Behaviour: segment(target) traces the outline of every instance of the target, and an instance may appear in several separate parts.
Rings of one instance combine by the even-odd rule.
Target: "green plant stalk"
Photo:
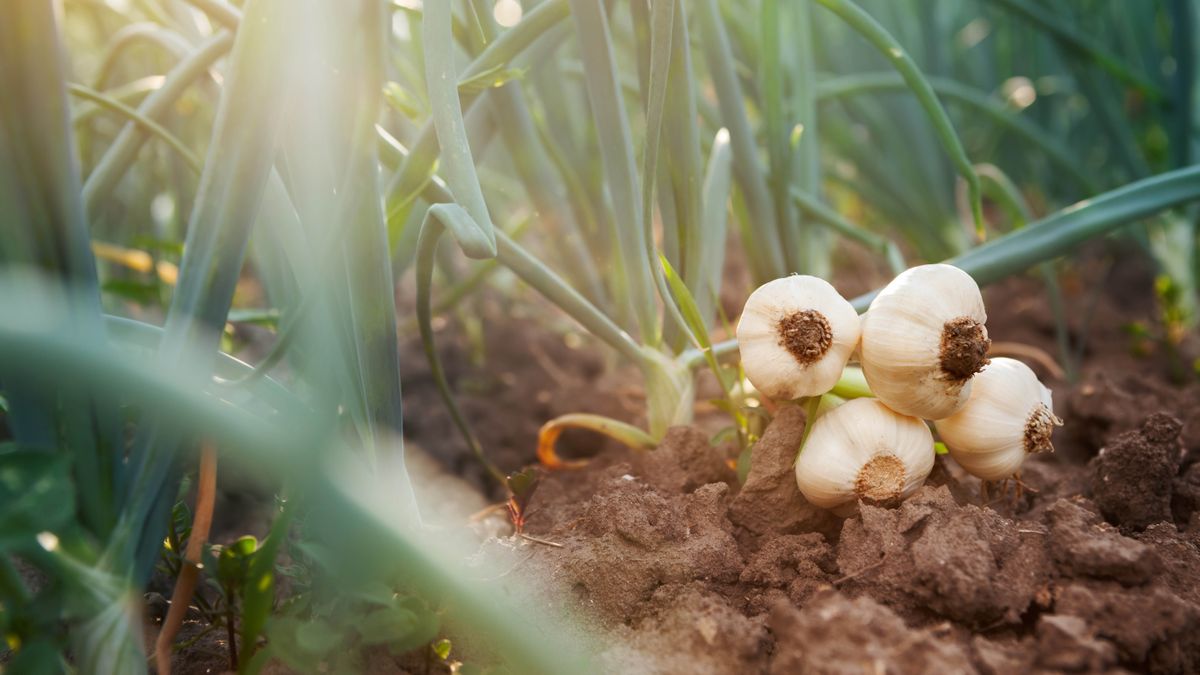
[[[866,39],[886,58],[901,75],[932,123],[942,144],[955,168],[967,183],[974,222],[977,229],[981,230],[984,226],[979,179],[974,173],[972,165],[952,124],[929,82],[913,60],[894,37],[859,6],[849,0],[816,0],[839,17]]]
[[[727,230],[728,205],[732,183],[732,155],[728,130],[721,128],[715,135],[706,168],[702,192],[703,198],[701,213],[700,228],[689,236],[687,253],[684,259],[692,261],[693,283],[687,287],[696,300],[698,313],[704,322],[710,321],[717,306],[724,270],[725,246]]]
[[[254,401],[266,404],[269,408],[279,412],[292,412],[298,414],[307,411],[307,407],[279,382],[264,374],[248,380],[258,369],[223,352],[219,352],[213,372],[218,384],[246,379],[244,385],[253,397]],[[107,334],[115,344],[139,350],[158,350],[164,329],[154,325],[122,317],[104,315]],[[227,392],[222,392],[213,387],[206,388],[232,404],[238,401]]]
[[[195,174],[199,175],[202,169],[200,160],[186,146],[181,140],[164,127],[153,120],[146,117],[134,109],[107,95],[80,84],[68,83],[67,88],[69,93],[94,103],[101,107],[120,114],[129,120],[141,126],[146,130],[163,141],[180,155],[186,164]]]
[[[874,396],[860,367],[847,366],[838,381],[829,393],[844,399],[862,398]]]
[[[0,259],[13,273],[4,294],[30,293],[38,307],[4,314],[19,318],[16,329],[27,333],[56,332],[97,345],[105,342],[94,260],[91,253],[88,223],[80,195],[80,175],[75,153],[65,80],[66,66],[55,6],[47,2],[6,3],[0,10],[0,87],[6,94],[0,101]],[[116,408],[94,383],[45,382],[48,368],[2,370],[7,398],[6,421],[16,441],[59,460],[69,473],[58,477],[72,483],[79,502],[67,502],[72,526],[62,537],[85,542],[108,539],[115,520],[111,479],[121,457]],[[69,640],[82,673],[144,671],[136,619],[124,610],[125,585],[98,569],[60,571],[52,543],[35,544],[32,551],[11,532],[6,532],[2,555],[17,551],[48,575],[47,585],[54,584],[71,603],[51,597],[41,609],[57,613],[52,620],[73,619]],[[31,643],[12,667],[62,667],[49,640]],[[25,594],[4,594],[6,620]]]
[[[1193,166],[1144,179],[1080,202],[1034,222],[1021,229],[990,241],[960,256],[945,261],[969,273],[981,286],[989,284],[1048,260],[1067,254],[1089,239],[1104,235],[1122,226],[1165,210],[1200,200],[1200,166]],[[737,352],[737,340],[728,340],[714,345],[713,352],[720,358],[725,358]],[[698,350],[690,350],[681,354],[680,359],[693,368],[705,363],[705,355]],[[853,299],[852,303],[859,312],[865,311],[878,291],[873,291]]]
[[[589,252],[584,234],[558,187],[559,182],[537,135],[532,117],[522,95],[520,82],[514,81],[496,89],[490,93],[494,117],[514,165],[536,210],[549,227],[549,244],[557,257],[567,263],[568,275],[592,302],[601,305],[606,304],[606,292],[592,257]],[[496,39],[496,28],[491,15],[481,16],[481,26],[489,43]]]
[[[718,97],[722,123],[729,131],[732,146],[734,170],[737,181],[745,200],[750,220],[754,223],[753,238],[744,242],[756,282],[761,283],[784,275],[788,272],[783,255],[783,244],[758,155],[753,133],[745,110],[743,93],[734,68],[735,61],[729,39],[719,13],[716,0],[698,0],[695,5],[701,43],[704,47],[705,57]]]
[[[632,139],[621,93],[616,80],[616,66],[607,16],[600,0],[571,0],[572,15],[584,60],[586,83],[616,224],[618,269],[623,270],[628,284],[628,298],[618,298],[632,304],[636,328],[644,344],[657,345],[661,338],[655,298],[655,285],[646,244],[649,225],[638,208],[638,176],[634,161]],[[652,182],[655,176],[649,175],[645,179]]]
[[[346,430],[357,434],[368,465],[388,460],[397,470],[396,508],[415,523],[420,521],[412,487],[404,472],[402,408],[393,276],[379,184],[378,138],[375,125],[382,101],[387,20],[382,4],[360,0],[354,3],[314,3],[315,12],[306,17],[299,40],[308,46],[293,67],[305,76],[288,113],[287,135],[277,167],[286,176],[298,217],[290,217],[284,197],[264,202],[281,210],[275,218],[297,276],[303,277],[301,297],[314,304],[314,311],[304,322],[293,363],[315,389],[325,392],[322,413],[335,425],[339,408],[347,414]],[[267,182],[269,196],[276,182]]]
[[[1120,82],[1136,89],[1156,101],[1165,98],[1165,94],[1158,86],[1143,75],[1135,72],[1120,60],[1090,38],[1074,29],[1071,23],[1056,17],[1045,8],[1033,5],[1025,0],[989,0],[1007,9],[1015,15],[1025,19],[1050,35],[1062,46],[1088,62],[1097,64]]]
[[[436,130],[447,182],[457,201],[470,215],[494,249],[495,243],[494,226],[480,187],[466,133],[453,58],[453,44],[450,38],[452,9],[450,2],[434,2],[424,8],[424,22],[426,78],[433,122]]]
[[[850,222],[833,209],[825,205],[811,195],[803,193],[798,187],[792,187],[791,196],[805,214],[817,221],[823,223],[840,234],[855,241],[884,256],[893,272],[897,274],[907,268],[899,249],[895,243],[883,236]]]
[[[643,346],[640,350],[643,356],[637,363],[642,375],[645,390],[649,435],[657,440],[661,440],[671,426],[686,425],[692,422],[695,396],[693,375],[690,369],[675,358],[668,357],[656,348]]]
[[[164,116],[187,89],[233,46],[234,39],[229,33],[223,32],[212,37],[172,69],[165,78],[163,85],[148,96],[136,110],[141,116],[150,120],[157,120]],[[108,198],[113,190],[132,164],[141,146],[147,138],[148,132],[131,122],[126,126],[103,156],[84,184],[83,197],[87,213],[94,215],[99,211],[102,200]]]
[[[240,10],[222,0],[184,0],[204,12],[207,16],[231,31],[236,31],[241,22],[242,14]]]
[[[502,264],[570,316],[593,335],[607,344],[631,362],[642,365],[646,360],[641,347],[630,335],[573,289],[560,277],[518,244],[502,232],[497,233],[497,256]]]
[[[1105,234],[1123,225],[1196,200],[1200,197],[1200,167],[1192,166],[1134,182],[1091,199],[1082,201],[1039,220],[1014,233],[992,241],[947,262],[968,271],[980,284],[989,284],[1041,262],[1068,253],[1085,241]]]
[[[640,345],[626,332],[552,270],[542,263],[501,230],[497,230],[495,258],[519,278],[532,287],[580,324],[583,328],[632,362],[637,363],[643,359]],[[437,176],[422,188],[421,197],[431,204],[453,204],[453,196]],[[487,258],[492,255],[480,247],[472,257]],[[456,217],[452,211],[439,213],[439,220]],[[459,232],[465,232],[466,228],[455,224]]]
[[[547,0],[525,15],[517,25],[505,31],[462,70],[460,82],[468,81],[482,73],[495,68],[502,67],[524,52],[540,38],[569,16],[568,0]],[[416,194],[431,174],[439,152],[437,137],[432,120],[426,122],[410,146],[410,154],[388,183],[385,193],[388,197],[389,212],[399,202]],[[459,92],[463,110],[469,113],[471,107],[484,92],[467,93]]]
[[[158,89],[161,85],[163,77],[152,75],[135,80],[103,92],[107,97],[123,103],[130,102],[136,103],[146,95]],[[99,105],[91,104],[80,106],[73,111],[72,120],[73,126],[78,127],[106,109]]]
[[[413,261],[420,224],[425,212],[416,210],[416,199],[429,191],[431,183],[438,183],[438,192],[448,196],[444,201],[453,201],[449,189],[438,175],[430,172],[423,183],[417,187],[417,192],[398,198],[395,194],[388,202],[387,216],[389,236],[393,249],[396,276],[401,277]],[[470,108],[465,114],[466,130],[473,154],[483,155],[497,136],[497,126],[488,106],[478,105]],[[411,154],[406,147],[398,145],[391,154],[399,155],[401,166]]]
[[[0,89],[6,93],[0,99],[0,262],[15,269],[26,268],[54,279],[45,300],[63,302],[65,310],[56,322],[61,330],[99,341],[105,340],[94,257],[91,252],[89,226],[80,196],[80,171],[76,157],[65,82],[66,63],[54,9],[48,2],[9,3],[0,8]],[[120,455],[115,409],[84,386],[43,393],[31,389],[36,382],[15,378],[4,381],[8,402],[6,421],[16,441],[40,448],[67,448],[79,477],[80,509],[84,524],[99,538],[106,537],[116,517],[112,502],[113,474]]]
[[[147,43],[159,47],[177,60],[184,58],[190,47],[186,39],[174,31],[152,23],[138,23],[125,26],[114,34],[108,43],[92,82],[92,88],[99,91],[105,88],[115,66],[126,50],[139,43]]]
[[[261,416],[216,398],[174,369],[163,369],[150,360],[80,334],[58,331],[33,323],[34,329],[16,326],[0,326],[0,372],[25,377],[40,376],[39,389],[63,386],[97,388],[109,398],[135,406],[171,427],[180,436],[209,438],[218,446],[247,460],[247,467],[285,473],[305,469],[298,462],[312,458],[304,454],[307,448],[328,444],[330,430],[314,423],[312,416],[293,409],[281,412],[282,416]],[[13,285],[9,279],[0,281],[0,306],[7,315],[45,317],[51,310],[44,297]]]
[[[763,97],[764,132],[769,163],[768,185],[771,192],[776,221],[784,248],[783,257],[789,271],[808,272],[803,262],[805,256],[804,245],[793,205],[788,193],[793,180],[794,148],[789,138],[790,130],[786,126],[783,91],[783,71],[781,61],[779,0],[762,0],[759,16],[759,33],[761,37],[759,55],[759,75]]]
[[[967,106],[985,115],[998,124],[1016,133],[1039,150],[1088,194],[1099,192],[1097,184],[1079,169],[1079,163],[1073,152],[1033,122],[1013,113],[1003,102],[995,99],[985,93],[948,79],[929,77],[929,84],[938,95]],[[907,89],[908,85],[900,75],[895,73],[864,73],[838,77],[820,82],[817,91],[817,100],[829,100],[874,91],[898,91]]]
[[[220,336],[235,290],[250,233],[273,162],[275,142],[280,127],[289,79],[287,58],[298,45],[295,12],[282,0],[258,0],[246,9],[254,18],[238,34],[229,75],[218,107],[217,118],[194,209],[189,219],[180,276],[168,314],[157,361],[164,368],[180,368],[194,381],[203,382],[210,376]],[[135,579],[146,578],[163,538],[155,526],[175,495],[168,485],[176,448],[182,439],[163,432],[150,418],[138,430],[130,454],[128,479],[120,484],[119,493],[128,496],[121,509],[125,534],[109,544],[117,559],[135,561]],[[209,353],[207,359],[183,361],[184,353]]]
[[[662,252],[685,277],[693,281],[699,261],[685,258],[697,243],[702,197],[700,190],[703,172],[696,97],[688,34],[687,18],[681,0],[672,0],[673,7],[669,8],[655,4],[654,21],[649,17],[646,3],[631,3],[635,18],[634,25],[638,44],[639,80],[648,118],[659,113],[652,106],[662,96],[662,122],[647,129],[647,137],[656,132],[659,137],[656,177],[659,212],[662,231]],[[671,348],[677,348],[684,336],[668,323],[666,337]],[[649,181],[643,181],[643,192],[656,186]],[[673,13],[669,26],[664,17]],[[647,144],[646,160],[652,147]],[[665,65],[665,76],[660,70]]]
[[[642,188],[642,229],[647,257],[652,261],[658,258],[653,235],[654,192],[663,175],[658,163],[661,146],[662,129],[673,49],[676,1],[663,0],[654,4],[651,20],[651,36],[647,104],[647,135],[643,158],[644,162]],[[666,345],[668,349],[679,349],[681,336],[690,337],[692,344],[696,342],[660,267],[655,265],[650,272],[670,323],[664,321],[663,338],[671,338]],[[674,200],[664,198],[662,210],[664,227],[668,232],[678,226],[678,218],[674,211]],[[678,253],[678,229],[669,239]],[[668,193],[674,195],[673,185],[666,184]]]
[[[816,102],[817,84],[814,50],[815,38],[812,25],[811,0],[805,0],[784,5],[790,19],[794,77],[792,104],[796,118],[802,128],[795,151],[793,172],[796,184],[803,190],[820,200],[821,189],[820,142],[820,120]],[[830,271],[830,239],[824,232],[801,221],[801,269],[816,276],[827,277]]]
[[[417,296],[417,318],[423,348],[435,383],[452,420],[476,458],[499,485],[506,485],[506,476],[487,456],[458,405],[446,377],[433,335],[431,305],[433,273],[437,246],[442,233],[449,228],[461,249],[471,257],[486,259],[496,256],[494,233],[491,239],[463,208],[456,204],[436,204],[428,209],[418,240],[416,262]]]
[[[443,292],[436,301],[432,303],[431,314],[435,316],[455,310],[466,297],[480,288],[501,267],[498,259],[492,258],[476,264],[470,274]],[[519,240],[527,231],[532,221],[528,220],[523,220],[510,230],[509,235],[514,241]],[[414,316],[405,327],[406,331],[418,330],[418,321]]]
[[[723,247],[723,240],[716,241],[704,239],[699,224],[702,220],[704,194],[702,189],[705,167],[702,155],[695,86],[696,76],[692,65],[687,15],[682,0],[675,0],[675,19],[672,35],[670,66],[668,74],[664,129],[665,162],[671,188],[668,192],[660,185],[660,197],[674,204],[675,220],[675,240],[682,278],[697,291],[703,277],[702,256],[713,247]]]

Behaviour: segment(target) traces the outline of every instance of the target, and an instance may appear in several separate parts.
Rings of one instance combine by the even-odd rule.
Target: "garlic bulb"
[[[811,503],[824,508],[834,508],[860,500],[877,505],[891,505],[910,495],[922,484],[932,469],[935,457],[932,435],[924,421],[897,413],[876,399],[861,398],[849,401],[817,418],[795,464],[796,479],[800,490]]]
[[[969,397],[971,379],[987,362],[986,354],[990,343],[985,326],[986,315],[979,287],[966,272],[950,265],[934,264],[915,267],[900,274],[874,299],[862,321],[861,361],[864,375],[873,393],[888,406],[901,413],[932,420],[947,417],[962,407]]]
[[[777,399],[792,399],[823,394],[834,386],[851,354],[857,346],[860,334],[860,322],[857,312],[828,282],[813,276],[793,275],[768,282],[754,291],[748,299],[736,330],[736,334],[745,375],[760,392]]]
[[[958,413],[934,423],[937,431],[953,459],[971,474],[986,480],[1000,480],[1012,477],[1018,472],[1027,455],[1034,452],[1053,451],[1051,440],[1052,428],[1063,423],[1053,412],[1051,391],[1041,384],[1032,370],[1022,362],[1010,358],[996,357],[974,379],[969,401]]]

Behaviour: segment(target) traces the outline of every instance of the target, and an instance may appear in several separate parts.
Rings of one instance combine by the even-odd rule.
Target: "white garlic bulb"
[[[831,389],[838,380],[847,361],[857,346],[860,334],[860,321],[857,312],[828,282],[814,276],[794,275],[771,281],[759,287],[748,298],[736,331],[743,369],[750,382],[761,392],[775,399],[792,399],[823,394]]]
[[[876,399],[862,398],[849,401],[817,418],[795,463],[796,478],[799,489],[812,504],[825,508],[834,508],[854,503],[859,500],[878,505],[893,505],[914,492],[924,481],[932,469],[935,457],[932,435],[927,425],[919,419],[897,413]]]
[[[958,412],[934,424],[951,457],[969,473],[985,480],[1000,480],[1012,477],[1018,472],[1027,455],[1034,452],[1053,451],[1051,436],[1054,426],[1063,424],[1054,414],[1051,391],[1043,385],[1028,366],[1015,359],[996,357],[974,378],[969,402]]]
[[[990,343],[985,326],[986,314],[978,285],[966,272],[945,263],[913,267],[898,275],[874,300],[862,320],[861,362],[864,375],[873,393],[888,406],[900,413],[935,420],[951,415],[965,404],[969,396],[971,379],[987,362],[986,354]]]

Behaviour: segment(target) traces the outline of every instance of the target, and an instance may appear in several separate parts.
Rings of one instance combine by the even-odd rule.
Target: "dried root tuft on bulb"
[[[983,324],[971,317],[961,316],[945,323],[942,334],[939,355],[939,365],[944,376],[954,382],[965,382],[981,371],[988,363],[987,355],[991,342]]]
[[[1063,421],[1055,415],[1046,404],[1040,402],[1029,416],[1024,427],[1022,447],[1026,453],[1053,452],[1052,435],[1055,426],[1062,426]]]
[[[816,362],[827,353],[833,341],[833,331],[826,317],[818,311],[809,309],[791,313],[778,320],[778,344],[783,347],[802,365],[809,365]]]
[[[882,454],[874,457],[860,469],[855,482],[855,491],[859,499],[872,505],[883,506],[894,505],[903,494],[907,479],[904,462],[893,454]]]
[[[768,282],[754,291],[747,300],[736,330],[737,339],[745,375],[758,391],[773,399],[787,400],[824,394],[835,385],[860,339],[860,319],[853,307],[828,282],[813,276],[793,275]]]
[[[842,515],[841,509],[854,507],[859,501],[880,506],[894,506],[917,489],[932,470],[935,458],[932,435],[927,425],[919,419],[899,414],[876,399],[858,398],[847,402],[817,417],[795,464],[797,486],[810,503]]]

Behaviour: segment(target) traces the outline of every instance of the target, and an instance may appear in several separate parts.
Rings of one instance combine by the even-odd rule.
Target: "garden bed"
[[[1163,353],[1142,353],[1128,326],[1135,321],[1154,324],[1149,275],[1127,262],[1113,271],[1099,264],[1103,278],[1082,279],[1068,299],[1079,308],[1090,302],[1090,339],[1075,386],[1039,373],[1055,390],[1056,408],[1067,424],[1055,435],[1056,454],[1031,458],[1022,475],[1023,486],[982,504],[979,484],[942,455],[927,485],[897,509],[867,507],[843,520],[804,503],[790,466],[805,423],[799,407],[783,407],[756,448],[747,484],[741,486],[727,462],[733,449],[710,446],[708,429],[674,428],[657,450],[645,454],[607,445],[584,470],[549,473],[530,503],[526,532],[558,547],[507,537],[488,539],[481,547],[488,564],[509,571],[501,582],[517,593],[538,589],[548,603],[574,603],[610,646],[596,661],[603,672],[1011,672],[1133,669],[1157,672],[1196,672],[1200,660],[1200,514],[1200,386],[1176,387],[1168,382],[1173,360]],[[992,336],[999,342],[1019,342],[1053,353],[1053,323],[1035,282],[1015,278],[987,291]],[[548,414],[570,405],[587,408],[587,398],[554,394]],[[518,400],[522,394],[510,391],[500,401]],[[534,448],[530,419],[527,448]]]

